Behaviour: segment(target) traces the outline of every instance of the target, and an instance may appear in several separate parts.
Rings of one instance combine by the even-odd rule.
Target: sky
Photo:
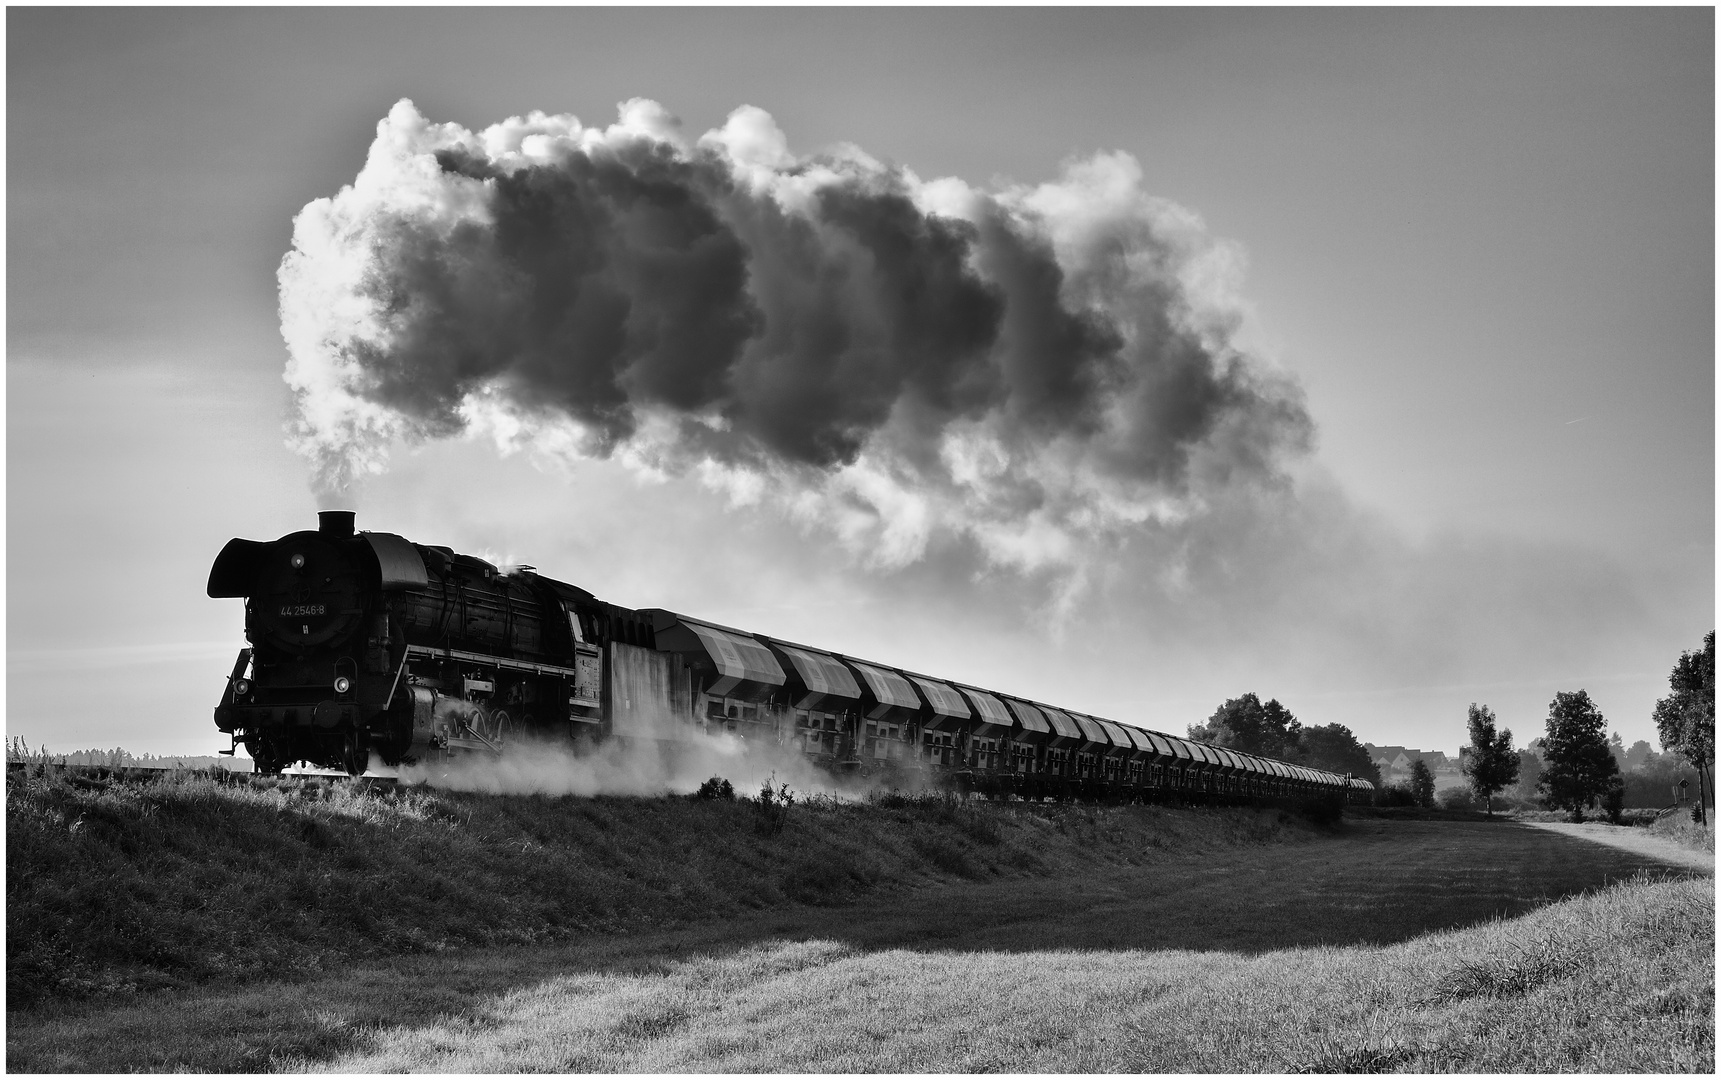
[[[635,97],[660,102],[692,142],[746,105],[766,112],[798,158],[851,154],[986,192],[1045,190],[1096,154],[1128,154],[1142,190],[1172,206],[1222,273],[1232,344],[1300,401],[1312,438],[1248,481],[1206,487],[1181,516],[1081,538],[1066,562],[1026,566],[955,534],[887,559],[815,509],[792,512],[781,490],[738,504],[731,488],[530,443],[503,449],[483,431],[393,445],[386,470],[341,496],[365,527],[535,566],[620,604],[660,607],[1178,734],[1241,692],[1280,698],[1305,724],[1345,723],[1364,741],[1455,751],[1470,702],[1488,703],[1522,743],[1539,734],[1554,693],[1585,688],[1626,742],[1655,738],[1650,712],[1673,663],[1714,627],[1714,14],[1707,9],[1461,10],[289,10],[11,9],[7,12],[7,733],[34,744],[187,754],[226,748],[209,715],[243,636],[241,603],[203,595],[210,562],[230,536],[266,539],[312,525],[319,501],[307,462],[285,443],[294,411],[276,276],[302,208],[355,182],[381,122],[406,97],[426,120],[476,131],[537,109],[602,129]]]

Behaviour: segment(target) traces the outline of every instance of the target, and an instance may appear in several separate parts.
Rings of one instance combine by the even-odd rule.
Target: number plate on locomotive
[[[283,605],[280,609],[280,615],[284,617],[319,616],[325,614],[326,606],[322,604],[305,604],[303,605]]]

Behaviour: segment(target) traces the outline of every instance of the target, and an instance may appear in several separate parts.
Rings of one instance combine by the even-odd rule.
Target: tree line
[[[1217,746],[1365,779],[1380,787],[1379,771],[1366,749],[1347,726],[1337,723],[1306,727],[1275,698],[1263,703],[1255,693],[1247,693],[1224,702],[1204,724],[1189,725],[1187,737]]]
[[[1608,735],[1605,718],[1585,690],[1557,693],[1549,706],[1544,734],[1519,751],[1513,747],[1513,736],[1486,704],[1471,703],[1468,712],[1468,744],[1459,755],[1468,788],[1457,793],[1460,799],[1476,798],[1491,816],[1495,799],[1504,794],[1566,812],[1580,822],[1586,810],[1600,809],[1615,819],[1626,805],[1662,805],[1654,799],[1671,800],[1678,773],[1685,765],[1699,772],[1692,817],[1706,822],[1714,753],[1714,631],[1708,633],[1700,650],[1682,653],[1669,679],[1670,693],[1656,703],[1654,717],[1664,753],[1658,754],[1642,739],[1626,749],[1617,733]],[[1414,762],[1408,786],[1382,789],[1379,769],[1351,730],[1340,723],[1305,727],[1281,702],[1247,693],[1223,702],[1205,722],[1187,727],[1189,739],[1365,779],[1376,785],[1378,801],[1430,807],[1436,805],[1435,779],[1424,761]]]
[[[1617,733],[1608,735],[1604,716],[1584,690],[1557,693],[1549,706],[1545,734],[1523,751],[1513,750],[1511,729],[1500,729],[1490,708],[1473,703],[1469,709],[1469,744],[1461,753],[1461,765],[1472,791],[1492,812],[1492,798],[1509,789],[1532,793],[1546,808],[1568,811],[1574,821],[1583,821],[1585,811],[1600,808],[1615,821],[1625,806],[1653,796],[1653,783],[1678,774],[1667,766],[1684,762],[1699,773],[1692,813],[1695,820],[1705,823],[1714,752],[1714,631],[1709,632],[1698,651],[1682,653],[1669,678],[1670,694],[1657,702],[1653,715],[1664,754],[1658,755],[1641,739],[1627,750]],[[1651,788],[1633,792],[1628,784],[1635,779]],[[1672,784],[1667,784],[1659,798],[1673,800]]]

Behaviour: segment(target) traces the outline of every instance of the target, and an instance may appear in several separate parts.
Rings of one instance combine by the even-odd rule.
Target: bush
[[[1614,782],[1609,788],[1602,800],[1602,808],[1609,822],[1616,825],[1623,824],[1623,813],[1625,798],[1625,788],[1623,782],[1616,777]]]
[[[1693,817],[1675,813],[1651,821],[1646,827],[1652,833],[1693,849],[1714,852],[1714,824],[1698,824]]]
[[[1472,790],[1466,786],[1458,786],[1445,789],[1438,794],[1437,801],[1440,808],[1448,810],[1485,810],[1484,802],[1476,797]]]
[[[1377,805],[1385,807],[1411,807],[1417,805],[1415,794],[1407,784],[1401,783],[1394,783],[1380,789],[1377,799]]]
[[[703,783],[695,794],[695,798],[710,800],[733,800],[735,796],[733,786],[729,780],[714,776]]]
[[[773,786],[774,776],[765,782],[755,803],[758,814],[756,821],[756,830],[760,835],[775,836],[781,833],[787,822],[789,812],[795,801],[795,796],[785,784]]]

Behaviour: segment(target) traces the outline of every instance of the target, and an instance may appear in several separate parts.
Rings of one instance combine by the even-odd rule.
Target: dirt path
[[[1590,822],[1579,824],[1555,822],[1525,822],[1527,825],[1633,853],[1665,863],[1714,872],[1715,862],[1713,853],[1696,850],[1647,833],[1641,828]]]
[[[284,1064],[354,1064],[380,1039],[435,1030],[435,1040],[490,1027],[547,983],[618,987],[618,1002],[644,992],[681,963],[788,948],[840,949],[846,955],[988,956],[1005,965],[1014,957],[1081,950],[1097,963],[1123,953],[1193,950],[1221,965],[1283,949],[1387,945],[1437,931],[1523,914],[1554,900],[1642,873],[1688,876],[1690,863],[1639,849],[1596,845],[1583,836],[1511,822],[1396,821],[1362,818],[1308,842],[1233,848],[1174,858],[1144,851],[1145,866],[1096,873],[1078,880],[1001,879],[879,894],[859,904],[837,908],[796,907],[644,934],[595,936],[549,947],[413,956],[294,983],[257,983],[154,995],[131,1002],[8,1015],[7,1066],[12,1071],[254,1070]],[[438,1069],[428,1058],[409,1067]]]

